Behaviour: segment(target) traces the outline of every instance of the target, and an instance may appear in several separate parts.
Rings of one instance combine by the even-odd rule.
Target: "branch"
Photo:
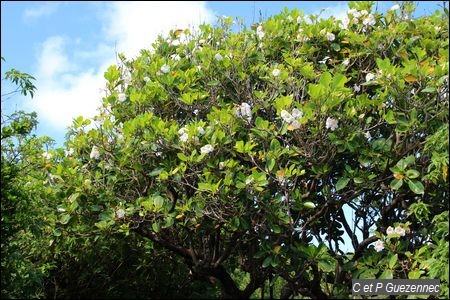
[[[354,254],[353,259],[358,259],[362,254],[362,253],[368,245],[374,242],[379,238],[375,236],[370,236],[372,237],[367,238],[360,243],[356,249]]]
[[[148,238],[154,242],[175,253],[181,256],[186,259],[191,260],[192,258],[190,251],[190,250],[187,249],[173,244],[166,240],[162,238],[158,235],[150,230],[145,228],[142,225],[133,230],[136,232],[140,235]]]

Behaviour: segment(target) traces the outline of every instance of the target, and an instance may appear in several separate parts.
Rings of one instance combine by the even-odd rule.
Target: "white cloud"
[[[71,60],[67,52],[68,45],[71,45],[71,40],[60,36],[54,36],[48,38],[42,45],[38,59],[38,68],[36,76],[37,93],[33,101],[29,102],[31,109],[36,111],[41,119],[43,119],[48,126],[64,131],[66,127],[72,124],[72,119],[80,115],[87,117],[93,117],[101,100],[100,88],[106,84],[103,78],[103,72],[97,71],[93,69],[78,71],[82,68]],[[106,62],[98,67],[106,71]]]
[[[59,3],[55,2],[47,2],[43,4],[38,6],[38,7],[26,9],[23,14],[23,18],[27,20],[36,19],[44,16],[48,16],[55,12],[57,9],[59,5]]]
[[[338,2],[336,6],[332,7],[328,7],[320,11],[315,12],[314,14],[319,14],[320,12],[320,18],[326,19],[332,16],[339,20],[343,20],[347,15],[348,8],[348,4],[345,2]]]
[[[139,53],[141,48],[149,48],[159,34],[167,34],[170,29],[195,27],[203,22],[210,22],[214,19],[213,13],[206,8],[206,4],[202,2],[166,2],[162,3],[152,2],[112,2],[98,7],[104,31],[103,38],[98,40],[93,50],[87,50],[83,48],[83,41],[76,37],[66,37],[56,36],[50,37],[43,43],[38,52],[38,69],[36,73],[37,85],[38,90],[31,104],[31,109],[36,111],[41,119],[41,123],[58,129],[62,132],[72,124],[72,120],[80,115],[84,117],[94,117],[104,95],[101,91],[105,86],[105,80],[103,75],[108,66],[116,62],[115,52],[123,52],[129,58]]]
[[[106,35],[110,41],[117,42],[117,51],[125,53],[128,58],[138,54],[140,49],[145,48],[149,48],[153,40],[160,34],[166,35],[171,29],[186,28],[200,24],[203,22],[209,22],[213,21],[214,17],[213,13],[207,9],[205,2],[113,2],[107,12],[106,19],[107,21],[104,28]]]

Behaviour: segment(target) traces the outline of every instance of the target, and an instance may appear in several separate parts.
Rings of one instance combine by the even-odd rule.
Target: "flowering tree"
[[[51,171],[55,178],[53,188],[63,194],[58,216],[61,227],[69,232],[92,232],[93,228],[100,234],[118,232],[144,237],[180,258],[189,267],[194,278],[220,285],[223,297],[248,298],[268,281],[283,284],[279,297],[301,295],[314,298],[347,297],[352,278],[438,278],[448,283],[448,24],[448,11],[413,19],[413,5],[405,3],[382,14],[373,10],[372,2],[351,3],[346,20],[324,19],[286,10],[262,23],[234,32],[232,18],[222,18],[218,27],[203,25],[195,35],[188,30],[171,32],[168,38],[159,37],[151,50],[143,50],[137,58],[129,60],[120,54],[121,63],[106,70],[107,89],[100,112],[92,121],[78,117],[68,134],[66,157],[60,156]],[[243,275],[237,279],[235,269]],[[449,294],[443,285],[443,295]]]

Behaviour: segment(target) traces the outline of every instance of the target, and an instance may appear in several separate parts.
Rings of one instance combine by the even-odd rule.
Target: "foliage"
[[[102,297],[90,282],[112,287],[105,295],[122,298],[124,288],[139,290],[140,284],[155,278],[155,286],[170,287],[187,282],[170,296],[249,298],[272,294],[276,297],[349,298],[351,278],[440,278],[443,296],[448,295],[448,12],[436,11],[433,15],[412,19],[414,6],[408,2],[383,14],[373,10],[373,2],[350,2],[346,20],[324,19],[287,10],[251,27],[234,31],[232,18],[220,18],[220,26],[202,25],[196,34],[186,30],[171,31],[168,37],[160,36],[151,50],[144,50],[133,60],[119,54],[120,64],[109,67],[105,73],[107,89],[100,112],[93,120],[78,117],[69,130],[65,147],[44,154],[43,166],[33,168],[39,179],[32,182],[37,199],[44,202],[41,213],[50,224],[45,241],[51,243],[55,266],[46,275],[58,282],[47,285],[47,290],[64,297],[73,295]],[[82,275],[76,284],[71,269]],[[130,297],[148,296],[137,292],[126,295]],[[81,286],[88,294],[76,293]],[[142,274],[134,274],[137,268],[144,270]]]

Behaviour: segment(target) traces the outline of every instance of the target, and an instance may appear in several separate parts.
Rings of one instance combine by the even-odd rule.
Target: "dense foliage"
[[[349,297],[351,278],[440,278],[442,297],[448,297],[448,10],[437,11],[432,15],[411,19],[414,7],[406,2],[382,14],[374,10],[372,2],[351,2],[345,21],[307,16],[296,10],[283,12],[251,27],[235,29],[232,18],[220,18],[221,26],[200,25],[200,31],[178,30],[158,39],[151,50],[144,50],[133,60],[119,54],[120,64],[109,67],[105,74],[107,85],[99,114],[92,120],[77,118],[67,134],[65,149],[51,149],[49,139],[32,137],[29,129],[22,135],[11,125],[2,125],[2,231],[7,231],[7,240],[2,239],[2,272],[2,297],[31,296],[21,286],[42,292],[37,297],[224,297],[243,298],[263,296],[325,298]],[[4,128],[14,128],[4,140]]]

